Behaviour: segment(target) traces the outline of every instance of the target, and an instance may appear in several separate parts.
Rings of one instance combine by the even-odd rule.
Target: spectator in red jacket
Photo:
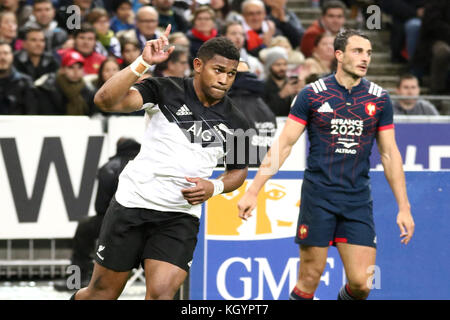
[[[302,38],[300,47],[305,57],[310,57],[313,51],[315,39],[321,34],[327,32],[333,35],[337,35],[344,25],[346,21],[345,17],[345,13],[346,7],[341,1],[336,0],[332,0],[326,2],[322,8],[322,13],[321,17],[317,20],[307,29]]]
[[[64,49],[58,50],[58,54],[62,57],[68,52],[72,51],[76,51],[80,53],[84,58],[84,70],[85,74],[97,74],[101,64],[106,58],[106,57],[100,54],[95,51],[96,43],[96,35],[95,30],[89,23],[82,24],[81,28],[75,31],[74,36],[74,49]]]

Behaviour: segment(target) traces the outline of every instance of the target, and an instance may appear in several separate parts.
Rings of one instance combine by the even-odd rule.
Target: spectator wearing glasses
[[[153,7],[149,6],[143,6],[137,11],[136,18],[136,28],[126,31],[122,31],[117,34],[117,36],[121,42],[124,39],[136,39],[140,46],[140,50],[142,51],[147,41],[158,38],[160,33],[157,28],[158,27],[159,15],[157,11]]]

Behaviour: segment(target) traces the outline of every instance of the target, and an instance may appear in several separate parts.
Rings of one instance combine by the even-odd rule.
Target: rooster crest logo
[[[368,115],[372,117],[373,116],[375,115],[376,111],[376,104],[372,102],[370,102],[365,105],[365,111]]]
[[[303,240],[304,239],[308,236],[308,226],[307,226],[303,224],[302,224],[299,229],[298,234],[299,238]]]

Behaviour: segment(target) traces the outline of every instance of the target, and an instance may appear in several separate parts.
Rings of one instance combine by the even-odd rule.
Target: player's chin
[[[227,91],[226,90],[222,90],[217,88],[211,87],[209,91],[209,95],[213,98],[217,100],[221,100],[226,94]]]
[[[367,73],[367,66],[366,68],[358,67],[357,66],[356,71],[355,73],[360,77],[365,77]]]

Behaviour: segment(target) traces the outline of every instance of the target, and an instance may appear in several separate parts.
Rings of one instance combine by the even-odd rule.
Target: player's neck
[[[193,85],[195,93],[198,99],[203,105],[203,106],[208,107],[212,106],[220,102],[220,100],[212,99],[210,99],[201,89],[201,85],[197,82],[199,81],[198,78],[194,77],[193,81]]]
[[[361,77],[357,77],[348,73],[343,70],[339,68],[338,69],[335,75],[337,82],[348,90],[350,91],[353,87],[358,86],[361,81]]]

